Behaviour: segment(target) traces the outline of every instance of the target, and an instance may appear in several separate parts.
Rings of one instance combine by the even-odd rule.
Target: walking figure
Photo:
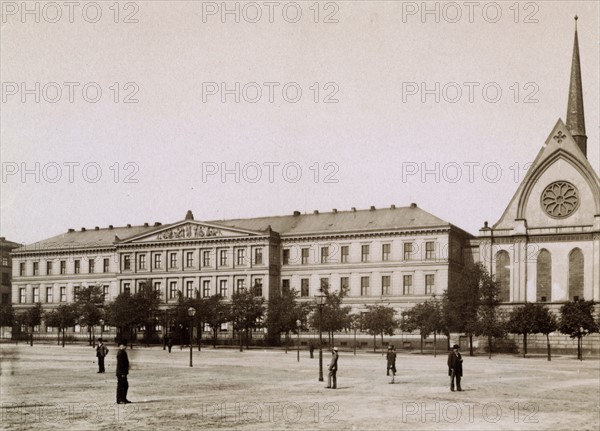
[[[461,355],[459,352],[459,345],[455,344],[453,347],[453,351],[449,353],[447,362],[449,370],[450,382],[450,387],[451,391],[455,391],[455,386],[454,382],[456,379],[456,387],[457,391],[462,391],[461,386],[461,379],[463,371],[462,364],[463,360]]]
[[[394,384],[395,382],[396,366],[396,355],[395,348],[392,344],[388,346],[387,357],[387,375],[389,376],[391,371],[391,375],[392,377],[390,383],[390,384]]]
[[[102,337],[98,339],[98,344],[96,348],[96,355],[98,359],[98,361],[99,371],[96,373],[105,373],[105,367],[104,360],[106,355],[108,354],[109,350],[103,343]]]
[[[337,385],[337,380],[336,376],[338,367],[337,362],[338,364],[338,348],[333,346],[332,353],[332,358],[330,363],[328,367],[329,372],[328,375],[328,385],[326,388],[336,389]]]

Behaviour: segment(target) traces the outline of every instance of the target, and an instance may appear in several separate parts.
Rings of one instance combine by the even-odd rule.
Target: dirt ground
[[[597,430],[600,426],[600,362],[597,358],[579,362],[572,356],[555,357],[548,363],[543,355],[525,359],[509,355],[464,357],[463,392],[450,392],[445,355],[398,354],[396,384],[391,385],[385,371],[386,363],[382,354],[340,352],[337,390],[326,389],[327,371],[324,382],[318,382],[318,351],[311,360],[307,351],[302,351],[299,363],[295,351],[263,350],[204,349],[193,352],[193,367],[189,368],[189,351],[175,347],[170,355],[160,347],[127,349],[131,364],[129,398],[134,404],[120,405],[115,404],[116,379],[114,375],[116,346],[110,346],[105,374],[97,374],[95,352],[90,346],[11,345],[0,345],[0,384],[2,428],[9,430],[48,429],[65,430],[116,430],[157,429],[163,430],[220,429],[261,430],[266,429],[310,429],[503,430]],[[324,370],[331,355],[324,352]]]

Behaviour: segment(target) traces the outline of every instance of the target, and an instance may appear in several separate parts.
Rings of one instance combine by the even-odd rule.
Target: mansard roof
[[[337,211],[323,213],[301,214],[297,212],[292,215],[210,221],[204,222],[209,225],[256,232],[272,230],[283,236],[288,236],[346,232],[350,233],[389,230],[402,230],[439,228],[448,229],[454,226],[413,204],[407,207],[359,210]],[[119,243],[128,239],[147,235],[181,223],[163,224],[73,230],[14,250],[14,252],[42,252],[51,250],[114,247]]]

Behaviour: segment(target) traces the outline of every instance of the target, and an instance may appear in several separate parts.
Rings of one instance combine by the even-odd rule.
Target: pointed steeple
[[[575,32],[570,82],[567,115],[566,118],[566,125],[568,129],[583,153],[587,158],[587,138],[585,128],[584,110],[580,62],[579,53],[577,27],[577,16],[575,16]]]

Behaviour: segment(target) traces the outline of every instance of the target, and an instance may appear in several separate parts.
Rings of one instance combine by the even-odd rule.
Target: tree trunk
[[[376,334],[373,334],[374,338],[374,353],[376,353]]]
[[[30,340],[30,346],[33,346],[33,336],[34,328],[32,325],[31,329]]]
[[[582,338],[580,334],[577,338],[578,338],[578,358],[581,362],[583,358],[582,355]]]
[[[65,345],[65,329],[67,328],[62,328],[62,346],[64,349]]]
[[[423,354],[423,342],[424,338],[422,332],[420,335],[420,353]]]
[[[240,347],[239,345],[240,351],[241,352],[243,352],[243,330],[240,330],[239,333]]]
[[[213,328],[213,348],[216,349],[217,333],[217,328],[215,328],[217,327]]]
[[[435,331],[434,332],[434,359],[437,355],[437,339],[436,335],[437,335]]]
[[[384,350],[383,345],[384,347],[384,341],[383,339],[384,335],[382,331],[381,335],[382,353],[382,357],[384,354]]]
[[[448,333],[444,335],[446,335],[447,345],[447,351],[451,350],[450,337],[450,333],[448,331]]]
[[[469,334],[469,356],[474,356],[473,351],[473,335],[471,334]]]
[[[549,334],[547,332],[546,336],[547,340],[547,360],[550,361],[551,361],[551,351],[549,338]]]
[[[491,359],[492,353],[492,336],[490,335],[488,335],[488,345],[489,355],[489,359]]]
[[[525,358],[527,353],[527,333],[523,333],[523,358]]]
[[[287,355],[288,351],[288,344],[289,336],[289,332],[290,331],[286,330],[285,335],[285,352]]]

